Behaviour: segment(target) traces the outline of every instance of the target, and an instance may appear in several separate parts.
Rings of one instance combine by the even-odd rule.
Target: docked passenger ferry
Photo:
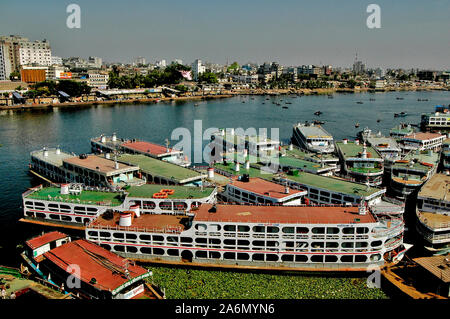
[[[404,223],[402,218],[391,216],[377,217],[364,206],[279,206],[204,204],[189,213],[177,215],[157,214],[142,214],[138,211],[104,213],[88,224],[85,231],[87,239],[125,257],[142,261],[214,267],[318,271],[366,271],[368,266],[382,266],[400,261],[406,251],[403,241]]]
[[[334,153],[334,147],[333,138],[322,126],[309,123],[297,123],[293,128],[292,142],[301,148],[311,152],[318,153]]]

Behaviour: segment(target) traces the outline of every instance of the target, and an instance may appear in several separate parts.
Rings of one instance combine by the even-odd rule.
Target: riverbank
[[[230,90],[223,91],[219,93],[208,93],[200,95],[166,97],[136,98],[109,100],[98,100],[55,103],[29,104],[21,104],[9,106],[0,106],[0,111],[9,111],[18,112],[36,110],[43,110],[57,108],[76,108],[89,107],[97,105],[135,104],[150,103],[157,103],[161,101],[187,101],[204,100],[226,98],[243,95],[272,95],[272,96],[293,94],[298,95],[329,95],[341,93],[345,94],[350,93],[363,93],[370,92],[374,93],[393,92],[416,91],[449,91],[449,88],[443,87],[398,87],[394,88],[391,87],[382,89],[358,88],[351,89],[349,88],[328,88],[306,89],[252,89]]]

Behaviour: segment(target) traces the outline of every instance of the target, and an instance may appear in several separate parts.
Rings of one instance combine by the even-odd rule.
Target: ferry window
[[[249,260],[249,254],[245,253],[237,253],[237,259],[240,260]]]
[[[196,238],[195,241],[197,243],[206,244],[207,242],[207,238]]]
[[[327,197],[322,197],[321,195],[320,200],[324,202],[329,202],[329,198]]]
[[[314,248],[323,248],[324,246],[324,242],[312,242],[311,247]]]
[[[254,241],[252,242],[253,246],[261,246],[259,247],[265,246],[265,242],[264,241],[256,240],[258,241]]]
[[[316,227],[312,228],[312,233],[315,234],[324,234],[325,232],[325,228],[323,227]]]
[[[113,237],[115,238],[122,239],[124,238],[124,234],[122,233],[113,233]]]
[[[292,255],[282,255],[281,260],[284,261],[289,262],[293,262],[294,260],[294,256]]]
[[[311,188],[309,191],[310,193],[317,194],[319,193],[317,189],[315,189]]]
[[[27,216],[34,217],[34,212],[27,211],[26,214]]]
[[[263,226],[254,226],[253,228],[253,232],[261,233],[265,232],[265,227]]]
[[[81,223],[82,222],[82,218],[80,217],[75,217],[75,221]]]
[[[125,251],[125,247],[121,245],[115,245],[114,248],[114,250],[119,252],[123,252]]]
[[[221,243],[221,240],[216,238],[210,238],[209,240],[209,244],[218,245],[222,244]]]
[[[162,236],[157,235],[153,235],[153,241],[157,241],[162,242],[164,241],[164,237]]]
[[[111,246],[108,244],[100,244],[101,247],[108,250],[111,250]]]
[[[244,198],[248,198],[248,193],[244,192],[242,192],[242,197]]]
[[[352,242],[342,242],[341,244],[342,248],[352,248],[354,247],[354,243]]]
[[[48,216],[52,219],[56,220],[60,220],[60,216],[59,215],[51,214]]]
[[[74,209],[75,211],[79,212],[83,212],[87,209],[85,207],[75,206]]]
[[[294,233],[295,229],[294,227],[283,227],[282,230],[283,233],[287,233],[290,234]]]
[[[320,190],[320,195],[329,197],[330,195],[330,193],[329,192],[321,191]]]
[[[139,236],[140,240],[145,241],[149,241],[151,240],[151,236],[149,235],[142,234]]]
[[[267,233],[277,233],[279,232],[279,228],[277,227],[272,226],[268,226],[267,229]]]
[[[305,234],[309,232],[309,229],[306,227],[297,227],[296,229],[296,233],[299,234],[299,233],[301,234]]]
[[[294,246],[294,242],[292,241],[287,241],[283,242],[283,245],[287,248],[293,248]]]
[[[325,258],[325,262],[336,262],[338,261],[338,257],[334,255],[326,255]]]
[[[260,203],[264,203],[264,198],[260,197],[257,197],[257,201]]]
[[[252,256],[252,260],[255,261],[264,261],[264,254],[253,254]]]
[[[181,237],[180,240],[182,243],[192,243],[193,239],[189,237]]]
[[[168,249],[167,252],[168,255],[171,256],[179,256],[179,250],[177,249]]]
[[[238,232],[246,232],[250,231],[250,227],[248,226],[243,225],[239,225],[238,228]]]
[[[311,257],[311,262],[318,262],[322,263],[323,261],[323,257],[325,256],[321,255],[314,255],[312,256]]]
[[[379,254],[375,254],[371,256],[370,259],[372,261],[379,261],[381,259],[381,255]]]
[[[309,194],[309,197],[312,199],[318,199],[318,196],[313,194]]]
[[[153,254],[158,255],[164,255],[164,249],[158,248],[153,248]]]
[[[40,202],[34,202],[35,207],[38,208],[44,208],[45,206],[45,204]]]
[[[296,255],[295,258],[295,262],[307,262],[308,260],[308,256],[304,255]]]
[[[339,232],[339,228],[335,227],[328,227],[327,230],[327,234],[338,234]]]
[[[111,237],[111,234],[108,232],[100,232],[100,236],[103,237]]]
[[[195,227],[195,229],[202,231],[205,231],[207,229],[207,225],[205,224],[196,224]]]
[[[332,198],[336,199],[340,199],[343,197],[339,194],[332,194]]]
[[[49,206],[47,207],[52,208],[58,208],[58,204],[53,204],[51,203],[47,205]]]
[[[356,230],[357,234],[365,234],[369,232],[369,229],[366,227],[358,227]]]
[[[266,254],[266,261],[278,261],[278,256],[274,254]]]
[[[141,247],[140,249],[141,253],[146,254],[152,254],[152,249],[150,248],[145,247]]]
[[[338,248],[339,244],[336,242],[327,242],[326,244],[326,248]]]
[[[354,198],[346,196],[344,197],[344,201],[352,203],[354,202]]]
[[[96,212],[99,210],[97,208],[93,207],[88,207],[86,208],[88,212]]]
[[[178,243],[178,237],[173,236],[169,236],[166,238],[167,242]]]
[[[267,247],[278,247],[279,245],[280,244],[276,241],[267,241],[266,244]]]
[[[61,215],[61,220],[66,221],[72,221],[72,217],[64,215]]]
[[[218,224],[212,224],[210,225],[209,226],[209,231],[219,231],[221,230],[221,226]]]
[[[368,243],[366,242],[356,242],[355,246],[357,247],[355,248],[364,248],[368,246]]]
[[[229,245],[233,246],[236,245],[236,240],[232,239],[225,239],[224,241],[224,245]]]
[[[209,252],[209,258],[215,259],[219,259],[221,258],[221,254],[218,252],[213,251]]]
[[[156,205],[155,204],[154,202],[150,201],[144,201],[143,204],[143,208],[148,209],[154,209]]]
[[[234,260],[235,258],[235,253],[233,252],[225,252],[223,256],[224,259]]]
[[[249,199],[255,201],[256,200],[256,196],[251,194],[249,195]]]
[[[89,231],[88,234],[90,236],[97,237],[98,236],[98,232],[96,231]]]
[[[235,191],[235,195],[240,195],[241,193],[239,190],[235,189],[234,193]]]
[[[236,231],[236,226],[234,225],[225,225],[224,228],[225,231]]]
[[[355,258],[355,262],[366,262],[367,260],[367,256],[363,255],[356,255]]]
[[[207,258],[207,252],[205,251],[197,251],[195,255],[196,255],[196,258]]]
[[[128,253],[137,253],[137,248],[133,246],[127,246],[126,250],[127,250]]]
[[[251,243],[247,240],[238,240],[237,242],[238,246],[247,246]]]
[[[127,233],[126,236],[127,239],[137,239],[137,238],[136,234],[133,234]]]
[[[354,234],[355,230],[354,228],[350,227],[345,227],[345,229],[344,227],[342,231],[343,233],[344,234]]]

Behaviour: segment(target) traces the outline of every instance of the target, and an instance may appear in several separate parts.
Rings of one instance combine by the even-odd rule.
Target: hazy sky
[[[53,55],[65,57],[74,56],[98,56],[109,62],[115,61],[130,62],[137,56],[143,56],[151,63],[164,58],[168,62],[178,57],[188,64],[196,58],[211,62],[221,63],[237,61],[241,63],[252,62],[277,61],[284,65],[327,64],[346,67],[353,63],[356,49],[360,58],[369,67],[389,67],[450,69],[450,0],[398,0],[394,1],[318,0],[314,1],[288,0],[223,0],[167,0],[163,1],[141,0],[100,0],[92,1],[78,0],[66,1],[34,0],[10,1],[0,0],[0,35],[19,34],[33,40],[45,38],[50,41]],[[69,29],[66,25],[66,6],[76,2],[81,8],[81,29]],[[381,6],[381,29],[369,29],[366,25],[367,14],[366,9],[371,2]]]

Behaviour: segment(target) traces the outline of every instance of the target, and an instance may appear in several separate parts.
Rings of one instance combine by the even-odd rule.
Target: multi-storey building
[[[201,60],[197,59],[193,62],[192,67],[193,78],[196,82],[198,79],[199,75],[205,72],[206,70],[205,66],[203,65]]]
[[[48,66],[52,65],[51,56],[52,58],[50,45],[48,41],[44,39],[43,41],[33,41],[35,42],[27,41],[23,41],[19,42],[19,61],[20,65],[24,65],[35,64],[44,66]]]

